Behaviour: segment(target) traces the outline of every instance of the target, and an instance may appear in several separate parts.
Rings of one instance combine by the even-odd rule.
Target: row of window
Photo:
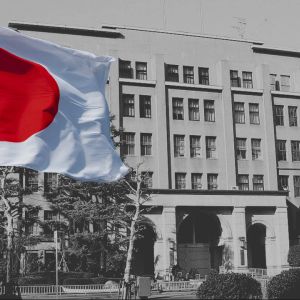
[[[132,94],[123,94],[122,97],[122,115],[125,117],[135,117],[135,96]],[[147,95],[139,95],[139,114],[140,118],[151,118],[151,96]]]
[[[184,120],[184,102],[183,98],[179,98],[175,97],[177,98],[172,98],[172,105],[173,119],[176,120]],[[199,99],[193,99],[189,98],[188,101],[188,108],[189,120],[194,121],[199,121],[200,119],[200,112]],[[215,122],[215,113],[214,100],[204,100],[204,120],[208,122]]]
[[[276,140],[276,144],[277,158],[279,161],[285,161],[287,160],[286,149],[286,140]],[[300,141],[291,141],[291,147],[292,161],[300,161]]]
[[[134,63],[130,61],[119,59],[119,78],[135,78],[141,80],[147,80],[147,62],[138,62],[138,61]],[[241,87],[250,89],[253,88],[253,83],[252,72],[246,71],[242,71],[240,76],[240,71],[236,70],[230,70],[230,81],[232,87]],[[279,75],[272,73],[270,76],[270,86],[271,90],[290,91],[290,75]],[[165,64],[165,81],[179,82],[179,66],[172,64]],[[194,84],[195,82],[195,77],[194,66],[183,66],[183,83]],[[205,67],[198,67],[198,76],[199,84],[205,85],[209,85],[209,68]]]
[[[27,169],[25,173],[25,183],[26,187],[30,189],[30,191],[35,192],[37,192],[39,188],[38,177],[38,172],[33,170],[29,170]],[[56,188],[58,184],[58,174],[56,173],[44,173],[44,192],[48,192]]]
[[[247,159],[247,139],[245,138],[236,138],[236,158],[239,160]],[[262,158],[261,143],[261,139],[254,139],[254,138],[250,140],[252,141],[251,142],[252,160],[257,160]]]
[[[245,124],[245,104],[242,102],[234,102],[234,119],[235,123],[244,124]],[[250,124],[254,124],[256,125],[260,124],[259,109],[259,104],[257,103],[249,103],[249,118]]]
[[[202,174],[200,173],[191,173],[191,189],[195,190],[199,190],[203,188],[202,181]],[[178,189],[187,189],[186,180],[186,173],[182,173],[178,172],[180,173],[175,173],[175,188]],[[217,182],[218,174],[210,173],[211,174],[207,174],[207,189],[210,190],[214,190],[218,188]]]
[[[284,126],[284,106],[282,105],[275,105],[274,108],[274,121],[275,125],[280,126]],[[288,110],[289,126],[292,127],[298,126],[297,117],[297,106],[288,106]]]
[[[279,175],[278,180],[278,186],[279,190],[289,190],[289,176],[287,175]],[[294,192],[294,197],[300,197],[300,176],[293,176]]]
[[[252,180],[252,187],[254,191],[263,191],[264,189],[264,179],[263,175],[253,175]],[[249,175],[245,174],[239,174],[237,178],[237,183],[240,190],[249,190]]]
[[[122,78],[135,78],[141,80],[147,80],[147,63],[145,62],[135,62],[135,68],[133,68],[132,63],[131,61],[123,60],[120,59],[119,62],[119,77]]]

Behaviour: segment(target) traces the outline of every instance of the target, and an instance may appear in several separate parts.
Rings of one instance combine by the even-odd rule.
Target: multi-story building
[[[300,75],[299,60],[300,52],[267,47],[261,42],[221,37],[116,26],[104,26],[100,29],[78,28],[13,22],[9,26],[32,36],[52,41],[65,46],[89,51],[101,55],[110,55],[118,59],[112,65],[106,91],[111,111],[116,117],[115,125],[123,130],[121,151],[128,165],[133,166],[143,160],[142,169],[151,176],[147,183],[152,190],[152,199],[146,204],[155,207],[145,215],[151,221],[156,237],[154,244],[144,254],[144,261],[151,261],[151,266],[144,265],[143,273],[149,273],[155,260],[155,272],[162,275],[168,273],[171,267],[178,264],[185,274],[195,267],[200,274],[205,274],[212,268],[223,266],[239,271],[245,271],[249,268],[267,269],[268,274],[277,273],[288,266],[287,257],[290,244],[295,242],[299,233],[297,229],[297,214],[300,203],[300,126],[299,119],[300,101]]]

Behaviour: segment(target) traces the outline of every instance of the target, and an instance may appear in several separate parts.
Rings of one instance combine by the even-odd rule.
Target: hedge
[[[288,255],[288,262],[291,266],[298,267],[300,266],[300,245],[295,245],[290,247]]]
[[[259,282],[254,279],[250,276],[245,274],[229,273],[223,274],[219,274],[215,272],[210,273],[206,281],[201,284],[197,292],[198,299],[254,299],[262,299],[262,295],[261,286]]]
[[[268,298],[271,299],[300,299],[300,269],[289,269],[291,270],[281,272],[280,274],[273,277],[268,284],[267,289]]]

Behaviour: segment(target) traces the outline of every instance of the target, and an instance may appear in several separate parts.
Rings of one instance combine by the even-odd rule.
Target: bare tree
[[[136,168],[132,170],[130,176],[130,180],[124,179],[124,183],[128,188],[129,192],[129,196],[133,202],[130,205],[134,207],[134,212],[131,216],[130,226],[129,228],[130,232],[125,271],[124,272],[124,284],[122,296],[122,299],[130,299],[130,281],[132,265],[133,258],[134,246],[136,239],[138,235],[138,224],[141,219],[142,214],[150,208],[142,207],[146,202],[150,200],[151,196],[148,189],[144,189],[146,181],[149,179],[147,172],[143,173],[141,172],[140,168],[143,163],[142,162],[137,164]]]

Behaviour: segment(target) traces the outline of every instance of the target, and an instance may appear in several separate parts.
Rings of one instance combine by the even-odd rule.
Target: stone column
[[[177,251],[176,228],[176,208],[174,207],[164,207],[162,216],[163,218],[163,228],[162,233],[163,237],[163,246],[164,250],[163,252],[164,258],[163,256],[165,274],[169,272],[168,271],[172,266],[177,264]]]
[[[289,241],[288,222],[287,209],[286,205],[281,207],[277,207],[276,209],[275,216],[275,232],[277,244],[277,264],[279,268],[284,269],[288,268],[288,264],[287,260],[289,248]]]
[[[247,257],[246,240],[246,228],[245,207],[243,206],[235,206],[232,213],[233,219],[233,254],[234,258],[233,261],[234,269],[243,270],[247,269],[248,265]]]

